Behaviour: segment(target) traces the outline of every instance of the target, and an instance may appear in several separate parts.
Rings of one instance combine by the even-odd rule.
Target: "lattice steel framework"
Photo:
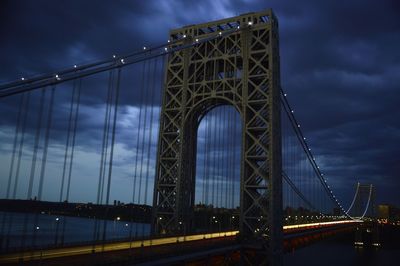
[[[280,80],[278,22],[271,9],[260,13],[250,13],[227,19],[180,28],[170,32],[170,38],[174,41],[180,39],[188,44],[195,43],[197,38],[204,38],[239,26],[240,30],[228,35],[189,47],[181,51],[170,54],[167,65],[160,125],[157,171],[154,194],[154,206],[153,229],[157,233],[181,233],[190,229],[192,225],[195,187],[197,129],[202,118],[211,109],[220,105],[233,105],[240,114],[243,126],[242,137],[241,193],[240,198],[241,218],[240,233],[245,237],[267,235],[272,243],[270,249],[279,253],[282,236],[281,137],[280,116]]]

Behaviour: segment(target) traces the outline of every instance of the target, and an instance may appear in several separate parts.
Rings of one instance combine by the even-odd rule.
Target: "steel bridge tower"
[[[268,249],[272,256],[280,255],[282,251],[282,199],[280,101],[280,68],[278,22],[271,9],[257,13],[250,13],[226,19],[200,24],[188,26],[170,31],[171,50],[175,41],[180,40],[188,44],[188,48],[170,54],[166,66],[160,126],[154,200],[153,230],[155,234],[164,234],[185,233],[192,230],[195,187],[197,130],[201,120],[211,109],[221,105],[231,105],[239,112],[242,123],[242,140],[240,214],[240,234],[243,239],[256,239],[266,235],[269,242]],[[211,38],[206,42],[191,46],[197,40],[217,35],[221,31],[221,38]],[[227,36],[222,33],[239,27],[240,29]]]

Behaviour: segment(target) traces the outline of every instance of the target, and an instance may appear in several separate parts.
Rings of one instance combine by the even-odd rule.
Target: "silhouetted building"
[[[386,219],[392,221],[396,221],[400,220],[400,209],[396,207],[386,204],[380,204],[382,205],[378,205],[378,218],[381,219]]]

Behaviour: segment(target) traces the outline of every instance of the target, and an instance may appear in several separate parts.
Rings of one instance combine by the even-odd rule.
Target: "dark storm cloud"
[[[398,174],[398,133],[399,123],[396,117],[400,96],[398,92],[400,81],[398,74],[400,60],[397,50],[400,38],[399,6],[392,2],[384,1],[376,2],[354,1],[343,5],[327,2],[318,6],[310,6],[297,20],[301,23],[292,30],[284,31],[285,17],[280,17],[282,72],[282,83],[287,92],[311,146],[317,154],[330,181],[339,191],[346,191],[341,196],[349,200],[350,190],[354,189],[354,181],[371,182],[377,186],[379,200],[400,203],[396,195],[387,193],[388,186],[399,188]]]
[[[171,28],[192,24],[272,7],[279,19],[282,86],[285,90],[317,159],[321,164],[333,187],[339,191],[339,196],[349,201],[356,181],[371,182],[377,185],[379,201],[400,203],[396,192],[400,187],[398,176],[400,162],[398,157],[400,130],[398,115],[400,72],[400,4],[396,1],[286,1],[181,1],[2,1],[0,11],[0,45],[1,57],[0,80],[4,81],[45,72],[51,72],[78,63],[108,58],[113,54],[124,54],[152,44],[164,43]],[[86,110],[81,115],[80,134],[91,137],[80,145],[94,146],[101,140],[101,125],[91,119],[99,106],[104,103],[107,75],[100,79],[87,81],[82,97]],[[121,112],[122,116],[129,106],[136,106],[141,99],[135,84],[130,90],[123,91]],[[9,121],[15,120],[15,98],[2,102],[1,111],[10,115],[0,117],[2,126],[13,124]],[[65,137],[66,122],[60,109],[55,121],[53,138],[62,142]],[[66,88],[57,91],[58,106],[65,112],[71,91]],[[127,85],[141,74],[140,67],[122,73]],[[119,141],[130,147],[135,140],[134,136],[121,134]],[[34,116],[29,127],[34,128]],[[99,120],[104,115],[99,112]]]

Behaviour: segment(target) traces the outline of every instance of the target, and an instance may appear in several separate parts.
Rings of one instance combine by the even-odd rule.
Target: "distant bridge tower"
[[[364,221],[361,225],[357,226],[355,234],[355,242],[354,242],[356,246],[371,246],[380,247],[379,232],[378,224],[376,221],[376,215],[375,192],[375,187],[371,184],[362,184],[358,183],[356,189],[356,193],[353,202],[354,205],[351,212],[350,211],[351,215],[357,218],[363,219]]]
[[[191,230],[193,222],[193,211],[195,196],[195,187],[197,130],[201,120],[211,109],[221,105],[231,105],[240,113],[242,124],[242,140],[240,214],[240,235],[246,239],[253,239],[262,235],[267,235],[269,239],[269,249],[273,256],[282,252],[282,199],[280,101],[280,75],[278,22],[271,9],[260,13],[250,13],[227,19],[175,29],[170,32],[171,43],[182,38],[184,43],[193,44],[197,38],[201,39],[216,35],[219,31],[223,33],[239,26],[240,30],[208,41],[171,54],[166,68],[158,147],[157,170],[154,194],[154,208],[153,227],[154,233],[181,233],[179,223],[183,223],[186,231]]]
[[[356,188],[356,192],[355,196],[353,200],[353,207],[351,208],[350,215],[357,218],[358,217],[362,218],[367,217],[372,218],[376,218],[376,214],[375,193],[375,187],[371,184],[362,184],[358,183]]]

